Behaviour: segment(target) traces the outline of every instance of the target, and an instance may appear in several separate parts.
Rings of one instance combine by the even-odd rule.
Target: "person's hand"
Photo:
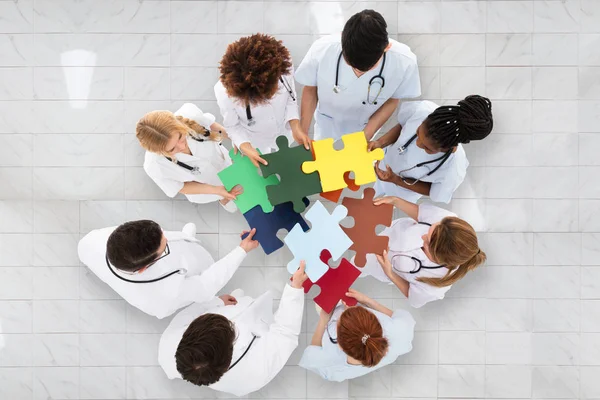
[[[242,236],[247,233],[249,234],[244,238],[240,244],[240,247],[247,253],[257,248],[259,244],[259,241],[252,239],[256,232],[256,228],[252,228],[251,231],[244,231],[242,232]]]
[[[384,250],[382,255],[376,255],[376,257],[384,272],[388,277],[393,273],[392,266],[391,262],[388,257],[388,251]]]
[[[259,153],[249,142],[245,142],[240,145],[239,148],[243,155],[247,156],[250,159],[254,166],[258,167],[259,163],[264,165],[268,165],[267,161],[262,158]]]
[[[380,197],[373,200],[373,204],[376,206],[378,206],[384,204],[390,204],[394,205],[396,203],[397,197],[393,196],[383,196],[385,197]]]
[[[328,322],[331,319],[332,313],[327,313],[325,310],[321,309],[319,313],[319,319],[324,322]]]
[[[373,140],[368,143],[368,151],[372,151],[379,148],[383,148],[383,144],[380,139],[376,139],[378,140]]]
[[[225,295],[218,296],[224,303],[225,306],[231,305],[235,305],[237,304],[237,300],[232,296],[227,294]]]
[[[292,129],[292,135],[295,141],[300,145],[304,146],[306,150],[310,150],[310,139],[307,133],[303,130],[299,128],[297,129]]]
[[[308,277],[305,272],[305,262],[306,261],[302,260],[298,269],[293,275],[292,278],[291,286],[298,289],[302,288],[303,284],[308,278]]]
[[[229,203],[230,201],[235,200],[236,200],[237,196],[243,193],[243,187],[240,185],[235,185],[230,191],[226,191],[224,187],[222,187],[224,191],[225,192],[220,191],[219,195],[223,196],[223,199],[220,200],[221,204],[225,205]]]
[[[393,172],[389,165],[386,165],[386,170],[384,170],[380,169],[380,161],[377,161],[375,165],[375,171],[377,176],[379,180],[387,182],[395,182],[396,180],[397,175]]]
[[[368,305],[371,299],[367,296],[366,295],[351,288],[350,288],[346,294],[347,297],[353,298],[357,300],[358,302],[363,304]]]

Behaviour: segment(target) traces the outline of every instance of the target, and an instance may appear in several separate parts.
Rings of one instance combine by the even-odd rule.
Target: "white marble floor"
[[[376,8],[388,20],[391,36],[411,46],[419,59],[424,98],[447,103],[476,92],[492,98],[496,130],[486,141],[466,146],[472,166],[451,207],[477,227],[489,262],[452,289],[446,299],[413,312],[418,322],[413,352],[378,372],[345,384],[330,384],[298,367],[298,353],[272,383],[250,398],[461,399],[600,399],[600,149],[600,0],[468,1],[440,0],[410,1],[270,1],[0,0],[0,399],[207,399],[218,395],[182,382],[168,382],[156,362],[158,336],[168,322],[150,318],[130,307],[80,265],[76,251],[77,240],[89,230],[144,217],[155,219],[168,229],[178,229],[191,220],[198,224],[199,236],[216,255],[225,253],[235,244],[244,219],[224,213],[215,205],[197,207],[181,200],[170,201],[148,180],[141,167],[141,152],[133,133],[136,120],[147,110],[175,108],[186,100],[218,115],[211,87],[217,78],[216,64],[227,43],[245,34],[261,31],[277,35],[290,49],[297,65],[315,37],[341,30],[345,19],[362,8]],[[242,286],[253,295],[270,288],[279,293],[286,276],[282,266],[290,256],[284,252],[268,258],[257,251],[249,257],[229,287]],[[391,306],[407,306],[396,291],[367,279],[358,286]],[[301,347],[316,322],[309,307]]]

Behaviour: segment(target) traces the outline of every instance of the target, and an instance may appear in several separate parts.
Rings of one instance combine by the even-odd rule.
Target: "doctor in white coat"
[[[231,164],[231,160],[227,151],[221,143],[221,139],[227,135],[225,129],[215,121],[213,114],[205,113],[193,104],[187,103],[174,113],[167,111],[153,111],[141,118],[136,127],[136,135],[140,143],[145,150],[144,170],[166,195],[172,198],[179,193],[184,194],[189,201],[196,203],[207,203],[217,201],[228,211],[233,212],[238,209],[232,201],[243,191],[239,185],[227,191],[216,174]]]
[[[378,177],[375,189],[378,196],[385,195],[396,196],[415,203],[423,195],[429,196],[435,202],[449,203],[455,191],[464,180],[469,163],[462,145],[474,140],[481,140],[487,137],[493,129],[492,107],[489,99],[476,95],[471,95],[460,101],[457,105],[439,106],[430,101],[418,101],[401,103],[398,114],[398,124],[376,140],[369,143],[369,149],[384,148],[386,152],[384,160],[377,164],[376,172]]]
[[[348,296],[357,299],[360,304],[354,307],[347,307],[343,304],[338,304],[331,314],[320,310],[319,320],[310,345],[305,350],[299,365],[318,374],[326,380],[339,382],[365,375],[394,362],[398,357],[411,351],[414,332],[415,321],[409,312],[400,309],[393,311],[365,295],[350,288]]]
[[[389,237],[389,250],[382,255],[367,254],[367,264],[362,269],[362,276],[370,275],[383,282],[393,283],[407,298],[410,305],[418,309],[429,302],[442,299],[453,284],[463,278],[466,274],[485,262],[487,256],[479,247],[477,236],[472,226],[449,211],[429,204],[417,205],[397,197],[384,197],[373,200],[375,205],[391,204],[409,216],[395,220],[390,227],[385,229],[381,234]]]
[[[302,284],[307,278],[302,261],[299,269],[294,274],[291,283],[285,286],[277,312],[273,316],[273,299],[270,291],[254,300],[246,296],[238,289],[229,296],[223,296],[203,304],[194,304],[177,314],[163,334],[159,346],[159,362],[169,379],[183,379],[200,386],[207,386],[215,390],[239,396],[243,396],[260,389],[270,382],[284,366],[297,345],[300,332],[304,305],[304,293]]]
[[[372,10],[364,10],[352,16],[346,23],[341,35],[332,35],[317,40],[311,47],[296,71],[296,80],[303,85],[301,108],[301,126],[304,131],[308,130],[314,112],[315,122],[315,139],[331,138],[338,139],[343,135],[363,130],[369,141],[394,112],[400,99],[420,97],[421,90],[416,56],[411,52],[409,47],[394,40],[388,38],[387,25],[382,15]]]
[[[223,124],[234,145],[241,150],[243,154],[249,157],[257,167],[259,162],[266,165],[265,161],[255,149],[259,149],[262,154],[267,153],[276,148],[275,140],[279,135],[284,135],[295,140],[308,149],[310,141],[305,130],[301,129],[300,124],[292,61],[288,50],[282,43],[271,36],[263,34],[255,34],[241,39],[229,45],[220,63],[220,79],[214,87],[217,102],[224,120]]]
[[[208,301],[229,281],[248,253],[258,246],[258,242],[252,239],[255,229],[235,248],[216,263],[210,254],[196,238],[196,228],[194,224],[187,224],[181,232],[173,231],[163,231],[157,222],[146,220],[128,222],[117,227],[112,227],[91,231],[78,244],[79,259],[97,276],[133,306],[148,314],[161,319],[192,303]]]

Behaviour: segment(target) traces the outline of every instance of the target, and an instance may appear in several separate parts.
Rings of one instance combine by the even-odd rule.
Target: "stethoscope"
[[[446,267],[444,265],[430,266],[423,266],[421,260],[413,256],[410,256],[402,254],[397,254],[397,256],[409,257],[410,258],[416,263],[417,267],[417,269],[409,271],[410,274],[414,274],[418,273],[421,269],[432,269],[430,270],[444,268]],[[431,226],[431,224],[424,222],[418,222],[418,224],[427,225],[427,226]],[[400,271],[394,270],[397,272],[403,272],[405,271]]]
[[[246,349],[240,357],[232,364],[230,366],[228,369],[228,371],[230,370],[241,361],[248,352],[250,349],[252,345],[258,336],[254,334],[253,333],[253,337]]]
[[[168,273],[159,277],[147,280],[131,280],[123,277],[118,274],[113,269],[108,258],[107,252],[105,255],[105,260],[108,268],[114,276],[123,281],[130,283],[152,283],[160,281],[176,274],[180,274],[183,275],[187,273],[187,270],[182,268]],[[152,261],[149,266],[154,264],[160,260],[164,258],[170,254],[170,250],[167,242],[166,254]]]
[[[294,95],[290,84],[282,77],[280,77],[279,80],[286,90],[291,98],[295,103],[296,99]],[[250,104],[247,104],[245,109],[247,120],[247,126],[251,126],[255,125],[256,121],[254,120],[252,115],[251,110]]]
[[[448,160],[452,153],[452,150],[447,151],[444,155],[432,160],[419,163],[412,167],[401,171],[397,174],[400,176],[404,183],[410,186],[414,185],[422,179],[433,174]],[[409,178],[414,180],[411,182],[407,181],[408,178],[403,177],[404,173],[408,172],[414,169],[422,167],[426,165],[434,163],[440,161],[440,162],[434,169],[425,174],[419,178]],[[398,153],[401,155],[405,152],[412,142],[414,142],[418,134],[414,134],[405,144],[398,149]]]
[[[201,174],[200,168],[197,166],[191,166],[178,160],[177,159],[176,163],[178,166],[183,168],[195,175],[197,175]],[[210,136],[210,131],[207,129],[205,129],[202,137],[197,136],[193,134],[187,135],[190,137],[194,140],[198,142],[204,142],[206,138]],[[164,157],[171,162],[173,162],[173,159],[169,158],[171,157]],[[221,143],[218,144],[221,145]]]
[[[366,101],[362,101],[363,105],[367,104],[374,105],[378,105],[378,99],[380,95],[385,84],[385,80],[382,74],[385,64],[386,58],[386,54],[384,51],[382,63],[379,73],[371,78],[369,81]],[[337,61],[335,79],[335,83],[333,87],[333,92],[337,94],[341,92],[342,90],[338,83],[339,79],[339,71],[342,54],[341,51]],[[370,99],[371,86],[376,80],[380,80],[381,82],[379,89],[372,103]]]

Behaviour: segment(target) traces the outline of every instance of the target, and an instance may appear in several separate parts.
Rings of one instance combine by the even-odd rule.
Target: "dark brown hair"
[[[429,244],[429,251],[433,261],[441,265],[445,265],[449,270],[446,276],[439,278],[418,278],[419,281],[438,287],[442,287],[449,286],[461,279],[470,271],[474,269],[486,260],[486,254],[480,250],[476,233],[472,226],[462,219],[455,217],[446,217],[435,227],[432,233]]]
[[[263,34],[256,34],[240,39],[230,44],[220,62],[220,80],[225,88],[228,95],[242,102],[244,106],[249,104],[254,105],[264,103],[270,99],[277,91],[280,77],[291,72],[292,64],[290,53],[282,43],[271,36]]]
[[[162,241],[163,233],[160,225],[153,221],[149,220],[139,220],[124,223],[115,229],[108,238],[107,245],[107,256],[110,263],[118,269],[129,272],[134,272],[146,266],[156,259],[158,250]]]
[[[344,352],[351,357],[359,361],[366,367],[372,367],[378,364],[388,351],[388,341],[383,335],[383,329],[376,316],[366,308],[359,306],[347,308],[341,315],[337,327],[337,337],[338,343]]]
[[[210,385],[218,381],[227,371],[231,363],[235,338],[235,330],[232,322],[220,314],[204,314],[197,318],[188,326],[177,348],[175,356],[177,370],[182,376],[184,380],[199,386]]]
[[[366,9],[353,15],[346,23],[343,29],[341,37],[341,42],[343,54],[346,61],[349,65],[361,71],[365,72],[374,66],[383,55],[385,50],[389,43],[387,28],[387,23],[381,14],[373,10]]]

